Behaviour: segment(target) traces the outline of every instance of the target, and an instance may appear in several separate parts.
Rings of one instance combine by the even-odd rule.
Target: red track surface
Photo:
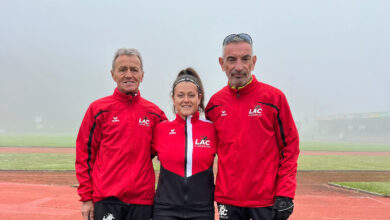
[[[56,186],[32,184],[18,183],[0,182],[0,220],[23,220],[27,219],[32,220],[73,220],[82,219],[79,209],[80,204],[77,200],[77,196],[76,189],[68,186]]]
[[[76,191],[76,188],[70,186],[75,180],[73,174],[69,172],[61,173],[46,172],[46,173],[33,172],[30,176],[23,172],[17,172],[18,177],[10,178],[10,182],[3,179],[16,172],[1,171],[0,180],[0,220],[20,220],[24,219],[37,220],[55,220],[82,219],[79,209],[80,205]],[[318,176],[322,176],[322,174],[307,172],[300,172],[298,175],[298,185],[294,213],[290,219],[295,220],[382,220],[386,219],[390,220],[390,198],[385,198],[333,187],[326,184],[319,180]],[[67,186],[61,185],[48,185],[38,183],[41,182],[57,182],[52,179],[45,177],[49,175],[58,177],[62,175],[66,179],[60,180],[68,184]],[[333,181],[342,179],[343,174],[339,172],[324,173]],[[372,173],[378,180],[389,179],[389,173],[385,172]],[[349,176],[350,179],[366,178],[357,172]],[[17,183],[27,181],[20,177],[29,178],[36,184]],[[41,175],[41,179],[33,180]]]

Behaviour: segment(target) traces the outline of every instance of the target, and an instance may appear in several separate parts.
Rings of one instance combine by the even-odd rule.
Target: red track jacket
[[[213,194],[214,186],[213,164],[217,145],[217,137],[213,122],[199,118],[198,112],[191,116],[187,116],[185,120],[177,114],[175,120],[162,122],[156,127],[155,134],[153,138],[153,148],[157,154],[161,163],[159,181],[155,199],[154,210],[154,215],[167,216],[174,216],[182,218],[188,217],[189,218],[205,216],[214,216]]]
[[[155,176],[151,159],[151,143],[154,127],[161,121],[166,119],[165,114],[154,104],[142,98],[139,92],[136,96],[126,95],[115,89],[114,94],[96,101],[91,104],[88,109],[81,124],[76,143],[76,161],[75,165],[77,178],[79,182],[78,192],[82,201],[92,200],[96,202],[108,197],[116,197],[125,203],[151,205],[153,204],[155,181]]]
[[[264,207],[273,205],[275,195],[294,198],[296,185],[297,162],[299,151],[299,142],[297,130],[291,114],[289,106],[283,92],[269,85],[259,82],[253,74],[252,82],[243,88],[236,90],[227,86],[212,96],[206,108],[206,116],[215,123],[219,140],[218,151],[218,169],[215,193],[215,200],[220,203],[243,207]]]

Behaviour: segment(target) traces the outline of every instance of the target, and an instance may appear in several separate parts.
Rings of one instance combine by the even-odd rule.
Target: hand
[[[275,202],[272,208],[272,219],[275,220],[287,220],[292,213],[293,211],[294,205],[293,200],[287,197],[277,196],[275,200]]]
[[[84,201],[82,202],[81,211],[83,218],[83,220],[94,220],[94,205],[92,200],[88,200],[90,201]]]

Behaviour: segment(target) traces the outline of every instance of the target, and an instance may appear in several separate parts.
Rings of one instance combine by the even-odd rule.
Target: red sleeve
[[[76,142],[76,163],[75,161],[76,176],[79,182],[78,193],[81,197],[80,201],[84,201],[91,200],[93,191],[92,184],[92,172],[94,165],[96,154],[100,145],[101,136],[100,125],[96,120],[102,112],[94,113],[92,107],[90,106],[87,111],[80,127]]]
[[[158,120],[155,125],[154,129],[153,130],[151,149],[151,154],[155,156],[157,155],[157,152],[155,147],[158,134],[157,128],[159,123],[163,122],[164,121],[168,120],[165,114],[161,109],[160,112]]]
[[[211,110],[214,110],[211,108],[214,108],[213,99],[214,98],[211,98],[208,103],[205,109],[205,115],[206,119],[211,120],[209,121],[214,121],[214,116],[213,118],[212,113],[215,112]]]
[[[284,95],[281,95],[278,106],[279,110],[275,128],[277,129],[276,132],[277,136],[278,144],[281,154],[280,169],[279,167],[278,174],[276,196],[283,196],[291,198],[294,198],[295,194],[296,184],[297,162],[299,153],[299,139],[297,129],[291,113],[290,108],[286,99]]]
[[[158,126],[155,126],[153,133],[152,141],[151,146],[152,146],[151,149],[151,154],[155,156],[157,156],[157,151],[156,147],[159,133],[158,130],[159,130],[158,127],[160,126],[156,125]]]
[[[160,122],[168,120],[164,112],[161,110],[161,115],[160,113],[161,118],[160,116]]]

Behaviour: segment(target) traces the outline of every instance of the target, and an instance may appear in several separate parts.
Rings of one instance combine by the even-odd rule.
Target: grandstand
[[[300,131],[302,139],[306,140],[321,141],[336,141],[359,142],[385,143],[390,144],[390,112],[376,112],[374,113],[364,113],[348,114],[324,116],[320,116],[303,121],[301,127]]]

